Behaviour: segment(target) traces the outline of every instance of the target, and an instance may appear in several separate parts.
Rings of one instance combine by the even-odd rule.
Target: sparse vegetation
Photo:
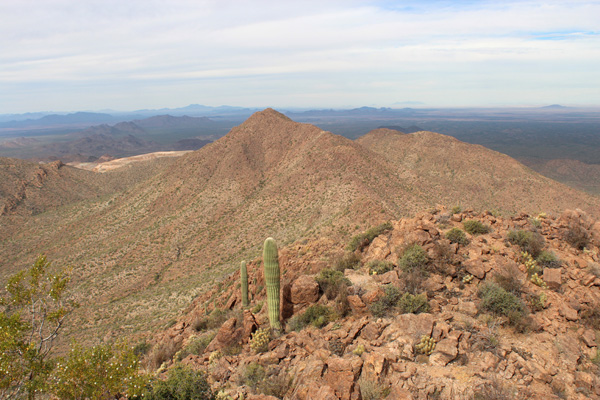
[[[394,266],[392,262],[384,260],[373,260],[366,264],[369,271],[369,274],[374,275],[380,275],[390,271],[393,270]]]
[[[486,283],[480,289],[478,294],[481,299],[480,309],[498,315],[507,317],[511,325],[515,326],[520,324],[522,319],[526,316],[526,307],[518,297],[502,288],[502,287],[494,283]]]
[[[416,314],[421,313],[425,313],[429,311],[430,307],[427,299],[427,295],[424,293],[417,295],[413,295],[409,293],[404,293],[398,300],[397,304],[400,313],[412,313]]]
[[[348,252],[341,257],[336,260],[334,264],[336,268],[334,269],[342,272],[347,269],[356,269],[360,268],[361,264],[360,257],[353,252]]]
[[[418,270],[422,270],[426,266],[429,261],[427,255],[421,246],[417,244],[413,244],[405,249],[402,255],[398,260],[398,264],[402,270],[407,271]]]
[[[588,246],[590,241],[589,234],[585,228],[578,224],[572,224],[567,230],[564,234],[564,240],[568,243],[573,247],[577,249],[582,250]]]
[[[163,381],[157,381],[152,388],[146,392],[144,398],[151,400],[215,400],[215,396],[212,391],[204,373],[200,371],[195,371],[181,366],[177,366],[170,370],[167,380]]]
[[[319,285],[320,288],[327,297],[328,299],[332,300],[339,296],[342,286],[350,286],[351,282],[347,279],[341,271],[326,268],[321,270],[315,279]]]
[[[562,264],[561,260],[558,259],[555,254],[549,251],[543,250],[539,253],[536,259],[537,263],[543,268],[559,268]]]
[[[310,305],[303,314],[293,316],[288,322],[288,329],[291,331],[299,331],[308,325],[312,325],[318,328],[322,327],[334,319],[335,314],[331,308],[327,306],[319,304]]]
[[[490,232],[490,227],[484,224],[477,220],[468,220],[463,222],[463,227],[465,231],[472,235],[485,234]]]
[[[361,234],[357,235],[353,237],[348,245],[348,250],[353,251],[359,250],[361,251],[367,246],[378,236],[393,228],[391,222],[387,222],[372,228]]]
[[[400,290],[396,287],[392,285],[386,285],[384,288],[384,295],[379,298],[372,304],[370,309],[372,314],[376,317],[387,317],[395,308],[399,299],[401,298],[402,294]]]
[[[359,389],[360,387],[361,396],[363,400],[381,400],[387,398],[391,392],[391,388],[377,382],[366,379],[361,377],[358,381]]]
[[[514,244],[519,246],[523,252],[529,253],[532,257],[536,258],[541,252],[544,246],[544,240],[543,236],[536,232],[527,231],[523,230],[511,230],[508,234],[507,238],[510,243]]]
[[[453,228],[447,232],[445,236],[450,242],[455,243],[462,245],[466,245],[470,242],[469,241],[464,232],[459,228]]]

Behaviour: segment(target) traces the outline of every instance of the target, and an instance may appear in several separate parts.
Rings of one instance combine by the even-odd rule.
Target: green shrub
[[[386,317],[390,313],[394,312],[396,306],[402,295],[401,291],[396,287],[392,285],[384,285],[384,295],[382,296],[373,303],[370,308],[372,314],[376,317]]]
[[[179,361],[191,354],[196,355],[201,355],[213,339],[217,333],[213,332],[214,333],[207,333],[199,337],[192,337],[183,349],[177,353]]]
[[[454,206],[451,211],[452,214],[457,214],[461,212],[462,212],[462,210],[461,206],[457,206],[459,205],[455,206]]]
[[[391,222],[387,222],[372,228],[361,234],[357,235],[353,237],[348,245],[348,250],[352,251],[361,250],[370,244],[376,237],[393,228]]]
[[[542,250],[539,254],[536,259],[537,263],[543,268],[559,268],[563,263],[557,258],[555,254],[549,251]]]
[[[382,384],[362,377],[357,381],[360,389],[362,400],[379,400],[387,398],[391,391],[391,387]]]
[[[398,259],[398,264],[402,270],[406,271],[410,271],[418,269],[422,269],[426,266],[429,261],[426,253],[422,247],[417,244],[413,244],[405,249],[402,256]]]
[[[461,245],[467,245],[469,242],[465,234],[461,229],[457,228],[453,228],[447,232],[445,236],[448,240],[453,243],[457,243]]]
[[[527,231],[523,230],[511,230],[508,234],[507,238],[510,243],[517,245],[525,252],[529,253],[532,257],[536,258],[541,252],[544,246],[544,240],[543,236],[536,232]]]
[[[328,299],[332,300],[336,298],[340,292],[342,286],[350,286],[351,282],[347,279],[341,271],[326,268],[321,270],[318,276],[315,278],[321,289],[324,292]]]
[[[513,273],[499,274],[494,276],[494,281],[502,288],[506,291],[513,294],[518,297],[522,294],[523,288],[523,284],[522,280],[518,278],[518,271],[510,271]]]
[[[429,312],[430,308],[426,294],[424,293],[417,295],[416,296],[409,293],[404,293],[397,302],[398,308],[401,313],[413,313],[415,314]]]
[[[152,389],[145,394],[144,398],[151,400],[214,400],[215,396],[212,391],[204,373],[200,371],[195,371],[181,366],[177,366],[170,370],[167,380],[163,381],[157,381]]]
[[[267,371],[263,366],[255,362],[252,362],[246,366],[243,370],[240,383],[251,388],[252,392],[257,393],[261,393],[265,395],[274,396],[278,398],[284,398],[285,394],[289,391],[292,381],[287,372],[278,370],[280,368],[271,368]]]
[[[132,349],[124,344],[113,347],[109,345],[100,345],[88,348],[77,345],[73,345],[67,357],[59,358],[49,380],[49,391],[58,398],[67,400],[86,399],[99,399],[125,395],[130,398],[142,395],[143,390],[148,382],[148,378],[144,375],[139,373],[139,361]]]
[[[157,369],[165,362],[172,360],[179,348],[173,341],[169,341],[158,344],[153,347],[148,359],[150,369]]]
[[[318,328],[322,327],[331,321],[335,318],[335,314],[331,308],[327,306],[319,304],[314,304],[309,306],[304,313],[293,317],[288,322],[288,330],[299,331],[308,325],[312,325]]]
[[[253,391],[256,391],[260,382],[264,381],[266,374],[266,372],[263,366],[255,362],[252,362],[246,366],[243,370],[242,377],[242,384],[249,386]]]
[[[146,355],[151,348],[152,346],[145,340],[142,341],[135,345],[133,350],[135,355],[139,357]]]
[[[394,266],[392,262],[383,260],[373,260],[366,264],[369,271],[369,274],[374,275],[380,275],[390,271],[393,270]]]
[[[584,228],[579,225],[572,224],[569,228],[564,234],[564,240],[568,243],[573,247],[577,249],[582,250],[589,245],[590,240],[589,233]]]
[[[509,321],[512,325],[517,325],[526,314],[526,308],[522,301],[516,296],[494,283],[487,283],[482,287],[481,287],[478,294],[481,299],[480,309],[494,314],[508,317]]]
[[[357,269],[361,267],[361,261],[359,256],[352,252],[349,252],[335,261],[335,269],[342,272],[348,269]]]
[[[489,233],[490,231],[490,227],[484,224],[477,220],[468,220],[464,222],[463,223],[463,227],[465,231],[473,235]]]

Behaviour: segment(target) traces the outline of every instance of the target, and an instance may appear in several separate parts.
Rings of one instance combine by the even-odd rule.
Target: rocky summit
[[[363,234],[348,245],[326,238],[296,242],[281,249],[281,317],[286,326],[281,333],[272,333],[264,348],[257,348],[258,333],[268,330],[267,306],[261,258],[248,263],[250,305],[242,308],[238,272],[231,275],[218,287],[198,298],[169,330],[156,336],[146,362],[165,371],[176,361],[208,372],[212,386],[225,399],[513,399],[583,399],[600,397],[600,354],[598,350],[600,319],[600,222],[579,210],[568,210],[557,216],[522,214],[506,218],[493,213],[438,209],[385,224],[374,238]]]

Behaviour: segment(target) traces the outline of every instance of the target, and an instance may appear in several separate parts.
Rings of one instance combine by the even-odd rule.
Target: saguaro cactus
[[[271,327],[276,330],[280,330],[281,328],[279,317],[280,311],[280,271],[278,259],[278,251],[277,246],[273,238],[267,238],[264,243],[263,258],[265,280],[266,284],[267,296],[268,314]]]
[[[241,283],[242,305],[244,307],[248,307],[249,303],[248,296],[248,277],[246,263],[247,262],[243,261],[241,263],[240,269]]]

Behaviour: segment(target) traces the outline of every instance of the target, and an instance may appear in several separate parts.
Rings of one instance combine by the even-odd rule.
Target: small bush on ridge
[[[383,260],[373,260],[368,263],[367,262],[367,267],[369,270],[369,274],[374,275],[380,275],[390,271],[393,270],[394,266],[392,262]]]
[[[405,249],[402,256],[398,259],[398,266],[405,271],[409,271],[417,269],[421,269],[425,267],[429,261],[427,255],[424,250],[421,246],[417,244],[413,244]]]
[[[543,236],[536,232],[527,231],[523,230],[511,230],[508,234],[507,238],[510,243],[518,245],[523,251],[529,253],[532,257],[536,258],[541,252],[544,246],[544,240]]]
[[[463,223],[463,227],[465,231],[469,233],[474,235],[481,234],[489,233],[490,231],[490,227],[484,224],[477,220],[468,220],[464,222]]]
[[[448,240],[453,243],[457,243],[461,245],[467,245],[469,242],[464,232],[459,228],[455,227],[448,231],[445,236]]]
[[[335,269],[342,272],[346,269],[358,269],[361,265],[361,261],[359,256],[352,252],[349,252],[335,261]]]
[[[379,225],[375,227],[371,228],[364,233],[354,236],[348,246],[349,251],[361,250],[367,246],[372,242],[374,238],[389,230],[393,228],[391,222],[386,222],[386,223]]]
[[[171,369],[167,381],[161,381],[159,380],[149,392],[145,394],[144,398],[151,400],[215,400],[215,396],[212,391],[204,373],[179,366],[174,367],[176,368]]]
[[[416,314],[429,312],[430,308],[426,294],[424,293],[415,296],[409,293],[404,293],[401,298],[397,302],[400,313],[412,313]]]
[[[340,291],[341,286],[350,286],[351,282],[347,279],[341,271],[334,270],[329,268],[324,268],[326,269],[321,270],[318,276],[315,278],[321,289],[324,292],[328,299],[332,300],[336,298]]]

